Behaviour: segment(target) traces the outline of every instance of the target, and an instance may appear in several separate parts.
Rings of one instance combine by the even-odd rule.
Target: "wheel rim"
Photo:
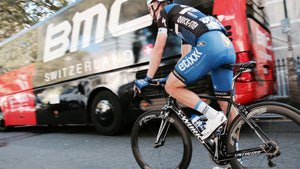
[[[145,128],[142,128],[140,134],[139,138],[137,141],[139,149],[140,154],[142,157],[144,161],[143,162],[147,167],[160,168],[177,168],[179,163],[183,157],[181,156],[175,158],[174,159],[167,162],[173,161],[173,163],[168,163],[164,160],[171,158],[173,153],[173,155],[177,154],[183,154],[184,149],[183,145],[183,141],[181,137],[177,136],[171,137],[173,136],[167,136],[167,141],[164,146],[159,147],[157,148],[153,148],[154,146],[155,135],[151,135],[151,131],[147,132],[145,132]],[[182,146],[177,146],[180,145]],[[170,152],[169,154],[167,153]],[[158,158],[153,158],[156,157]]]
[[[191,143],[188,136],[183,137],[182,132],[180,135],[179,131],[183,132],[184,128],[178,128],[178,123],[172,118],[169,119],[170,127],[167,135],[166,142],[164,142],[163,146],[155,147],[154,145],[159,127],[161,123],[160,112],[154,112],[152,111],[138,120],[136,122],[132,136],[132,149],[135,157],[141,168],[186,168],[189,164],[191,156]]]
[[[95,111],[95,113],[97,120],[100,124],[104,126],[108,126],[112,123],[114,118],[113,111],[113,107],[111,103],[107,100],[100,100],[97,105]]]

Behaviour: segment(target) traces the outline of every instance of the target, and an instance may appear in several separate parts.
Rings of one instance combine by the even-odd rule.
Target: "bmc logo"
[[[96,25],[94,37],[93,39],[95,43],[101,43],[104,39],[105,30],[108,11],[102,3],[96,5],[81,12],[76,12],[73,16],[72,21],[72,25],[69,21],[65,20],[55,25],[52,23],[47,26],[44,47],[43,62],[47,62],[61,57],[65,54],[68,49],[72,52],[76,52],[78,48],[80,32],[80,28],[83,27],[82,34],[82,42],[80,43],[82,48],[89,46],[91,41],[93,22],[94,18],[96,18]],[[125,23],[119,24],[119,20],[122,6],[123,3],[129,0],[115,0],[111,7],[109,16],[108,25],[108,31],[115,37],[149,26],[152,24],[152,19],[150,15],[145,15]]]

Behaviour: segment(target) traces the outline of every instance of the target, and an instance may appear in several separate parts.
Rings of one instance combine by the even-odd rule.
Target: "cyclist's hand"
[[[152,79],[147,76],[146,77],[145,79],[139,79],[135,81],[135,84],[133,90],[135,90],[133,91],[138,90],[139,93],[141,93],[141,89],[147,86],[151,83]]]
[[[166,77],[158,80],[159,85],[160,84],[163,84],[161,83],[165,84],[169,76],[169,75]]]

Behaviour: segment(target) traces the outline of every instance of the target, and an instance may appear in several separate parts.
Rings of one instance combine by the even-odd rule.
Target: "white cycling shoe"
[[[201,139],[204,140],[208,138],[217,128],[227,121],[227,119],[225,115],[221,112],[218,112],[215,118],[213,119],[209,119],[207,120],[205,125],[204,128],[205,128],[201,133]]]

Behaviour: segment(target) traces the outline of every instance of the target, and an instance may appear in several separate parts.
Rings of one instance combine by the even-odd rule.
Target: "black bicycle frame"
[[[200,131],[196,128],[188,117],[181,109],[178,105],[175,99],[170,97],[169,96],[169,100],[167,104],[167,108],[168,108],[174,111],[177,115],[187,127],[200,142],[204,145],[211,155],[215,154],[214,153],[214,152],[210,146],[206,142],[201,139],[201,135]]]
[[[215,156],[216,155],[214,150],[212,149],[215,147],[212,147],[206,142],[201,139],[201,132],[196,128],[188,117],[181,109],[178,105],[175,99],[169,96],[168,102],[165,107],[167,109],[171,109],[182,121],[197,139],[201,142],[211,155],[211,156]],[[266,152],[262,147],[258,147],[256,148],[248,149],[237,151],[236,153],[232,154],[228,154],[220,156],[219,155],[221,154],[217,154],[217,157],[222,157],[214,160],[222,161],[227,161],[235,158],[239,158],[247,156],[255,155]],[[165,130],[163,126],[167,126],[166,125],[164,120],[161,125],[158,136],[157,135],[157,140],[156,145],[157,143],[159,147],[162,143],[159,144],[159,141],[162,136],[163,131]],[[232,101],[228,98],[222,98],[211,96],[200,96],[200,97],[208,99],[213,99],[223,101],[228,101],[226,102],[233,104],[231,103]],[[162,141],[164,141],[165,137],[165,135],[163,135]],[[224,129],[226,132],[227,128],[227,124]],[[253,123],[249,122],[252,127]],[[219,141],[223,142],[223,139],[219,140]],[[228,111],[227,115],[228,115],[230,111]],[[254,127],[253,130],[257,130]],[[258,136],[260,137],[260,135],[258,132]],[[248,118],[247,120],[244,121],[248,121]],[[167,127],[166,132],[168,129]],[[219,144],[217,143],[216,143],[214,144]]]
[[[193,134],[204,146],[208,151],[211,155],[215,157],[215,160],[222,161],[227,161],[235,158],[239,158],[247,156],[255,155],[267,152],[263,147],[252,148],[238,151],[233,154],[228,154],[220,156],[219,150],[213,150],[213,147],[206,142],[201,139],[201,132],[196,128],[188,117],[181,109],[178,105],[175,99],[169,96],[167,103],[163,109],[165,112],[168,109],[170,109],[176,113],[176,114]],[[224,101],[228,102],[227,110],[226,115],[228,120],[230,114],[231,106],[238,108],[239,114],[244,120],[255,132],[265,145],[267,148],[267,141],[271,141],[267,136],[257,124],[252,119],[248,119],[247,116],[248,113],[245,107],[233,101],[234,99],[234,93],[235,83],[237,78],[243,71],[239,71],[234,74],[233,82],[231,88],[231,93],[230,98],[225,98],[213,96],[203,96],[199,95],[200,98],[210,99],[211,100]],[[168,125],[165,131],[166,122],[167,121],[162,121],[160,129],[157,137],[155,146],[159,146],[163,145],[164,139],[165,141],[166,134],[163,135],[163,131],[168,132]],[[224,143],[223,139],[227,137],[227,136],[223,134],[222,139],[216,140],[221,142],[219,143]],[[228,122],[224,128],[224,134],[227,130]],[[161,139],[162,143],[159,143]],[[218,142],[214,144],[219,144]]]

